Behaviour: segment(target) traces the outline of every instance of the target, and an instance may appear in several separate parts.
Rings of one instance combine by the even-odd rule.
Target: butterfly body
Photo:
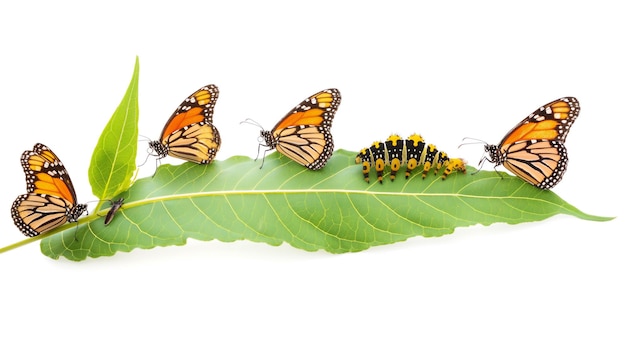
[[[55,228],[67,222],[76,222],[80,216],[88,207],[84,204],[77,204],[75,191],[68,173],[60,160],[49,148],[42,144],[36,144],[32,151],[25,151],[22,156],[21,161],[26,177],[27,193],[17,197],[11,208],[11,214],[15,224],[24,235],[32,237]]]
[[[334,146],[333,139],[330,131],[334,115],[341,101],[340,92],[336,89],[325,89],[311,96],[291,110],[286,116],[281,119],[271,131],[261,130],[261,137],[265,144],[261,144],[270,150],[275,149],[298,163],[312,170],[318,170],[324,167],[332,155]]]
[[[384,170],[388,165],[391,169],[390,174],[390,180],[394,181],[401,166],[406,165],[405,179],[409,177],[413,169],[420,165],[424,165],[422,176],[424,179],[432,167],[434,167],[436,175],[440,169],[444,169],[442,179],[445,180],[449,174],[455,171],[460,171],[465,173],[465,162],[460,159],[449,158],[445,152],[440,151],[432,144],[426,144],[423,138],[419,134],[414,134],[405,139],[393,133],[385,142],[375,142],[368,148],[363,149],[356,155],[355,162],[358,164],[363,163],[363,173],[365,181],[369,183],[369,175],[372,165],[376,171],[378,181],[382,183]]]
[[[565,97],[542,106],[523,120],[504,136],[499,145],[485,144],[486,156],[481,160],[481,164],[486,160],[497,166],[502,165],[514,174],[529,183],[541,189],[549,189],[555,186],[562,178],[567,168],[568,156],[564,143],[573,123],[579,115],[580,108],[578,100],[573,97]]]
[[[218,130],[212,123],[214,107],[220,92],[215,85],[208,85],[201,88],[192,94],[182,102],[164,126],[160,138],[149,143],[151,153],[159,159],[163,158],[167,155],[200,164],[208,164],[214,159],[221,145],[221,140]]]

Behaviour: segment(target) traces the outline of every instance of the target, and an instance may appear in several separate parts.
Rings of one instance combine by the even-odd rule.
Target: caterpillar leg
[[[375,164],[375,168],[377,172],[377,178],[380,184],[381,183],[382,185],[383,176],[383,172],[385,167],[385,163],[383,159],[376,159]]]
[[[371,154],[369,149],[365,148],[360,151],[357,155],[355,159],[355,163],[358,164],[362,163],[363,164],[362,169],[363,175],[366,182],[369,183],[369,175],[371,168]]]
[[[442,180],[445,180],[448,175],[455,171],[459,171],[464,173],[465,175],[466,171],[465,162],[461,159],[450,159],[446,168],[443,173],[442,178]]]
[[[434,172],[435,175],[437,175],[440,169],[443,167],[447,166],[449,163],[449,158],[445,152],[440,151],[435,158],[435,160],[433,164],[436,166]]]
[[[422,176],[423,180],[427,175],[430,170],[432,165],[431,164],[429,161],[426,161],[424,164],[423,172]]]
[[[394,158],[390,163],[391,167],[390,177],[391,181],[394,181],[396,177],[396,174],[400,168],[401,163],[399,159],[398,158]]]
[[[434,144],[429,144],[426,148],[426,152],[423,163],[424,165],[422,177],[424,179],[427,175],[433,165],[437,161],[439,154],[439,152]]]
[[[386,153],[385,154],[385,163],[389,165],[391,170],[390,173],[390,177],[391,181],[395,180],[396,175],[399,170],[401,165],[403,162],[403,158],[405,147],[405,140],[396,134],[392,134],[385,142]]]
[[[390,167],[390,179],[394,181],[401,167],[406,163],[405,178],[409,178],[413,170],[423,164],[423,170],[422,177],[424,180],[432,168],[437,176],[439,170],[443,169],[442,179],[446,179],[452,172],[459,171],[466,172],[464,160],[458,159],[450,159],[446,153],[437,149],[435,145],[431,144],[426,144],[421,136],[417,134],[413,134],[408,138],[403,140],[399,135],[393,134],[384,142],[375,142],[368,148],[362,149],[356,157],[356,163],[363,163],[363,173],[365,181],[369,183],[369,175],[372,168],[376,170],[378,183],[382,183],[384,170],[387,165]]]
[[[417,167],[418,165],[418,163],[416,159],[412,158],[413,159],[409,159],[407,163],[407,167],[405,175],[406,180],[407,179],[410,177],[411,171]]]
[[[363,175],[366,182],[369,183],[369,178],[370,168],[370,162],[368,161],[364,161],[363,164]]]

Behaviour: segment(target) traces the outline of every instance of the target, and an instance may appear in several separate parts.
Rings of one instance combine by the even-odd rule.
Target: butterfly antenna
[[[152,140],[148,137],[140,134],[139,137],[141,137],[140,141],[139,139],[138,141],[146,142],[150,142]]]
[[[474,138],[469,137],[465,137],[461,140],[465,141],[459,145],[458,148],[462,147],[461,146],[477,144],[483,144],[487,145],[488,143],[482,140]],[[467,140],[472,140],[469,142],[464,142]]]
[[[252,119],[248,118],[246,118],[246,119],[240,122],[240,124],[248,124],[259,127],[259,128],[263,130],[263,128],[260,123],[259,123]]]
[[[100,208],[102,203],[109,200],[91,200],[84,203],[88,204],[96,202],[96,206],[94,211],[98,211]]]

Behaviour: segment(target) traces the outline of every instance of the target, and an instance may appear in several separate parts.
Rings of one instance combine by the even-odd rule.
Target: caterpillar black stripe
[[[466,172],[465,163],[462,159],[454,158],[449,158],[445,152],[440,151],[432,144],[427,145],[419,134],[413,134],[409,138],[404,139],[394,133],[384,142],[375,142],[368,148],[362,149],[357,155],[355,160],[357,164],[363,163],[363,173],[365,181],[369,183],[369,176],[370,170],[373,166],[377,173],[377,179],[382,184],[383,172],[386,166],[391,166],[390,178],[393,182],[397,173],[401,166],[406,164],[406,170],[405,177],[408,179],[413,169],[420,165],[424,165],[422,176],[424,179],[431,168],[435,168],[435,175],[442,168],[444,168],[442,179],[445,180],[448,175],[455,171]]]

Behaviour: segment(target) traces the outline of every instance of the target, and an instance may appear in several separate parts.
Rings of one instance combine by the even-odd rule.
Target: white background
[[[611,222],[591,222],[564,215],[529,224],[462,227],[450,236],[426,239],[420,237],[354,254],[307,253],[285,245],[278,247],[252,243],[189,242],[186,246],[141,250],[77,263],[43,257],[37,242],[0,255],[0,347],[15,345],[12,349],[249,349],[270,348],[278,350],[362,349],[493,350],[573,349],[624,350],[626,309],[624,279],[626,238],[624,234],[623,135],[625,87],[624,11],[605,2],[528,1],[514,5],[495,1],[449,2],[349,1],[176,1],[164,6],[157,2],[111,1],[103,2],[35,1],[0,4],[0,113],[3,121],[1,202],[2,206],[0,248],[25,239],[10,219],[9,205],[26,188],[18,157],[38,141],[52,147],[70,171],[80,202],[95,200],[86,177],[92,149],[129,83],[136,54],[140,59],[140,133],[156,139],[169,115],[186,96],[204,84],[214,83],[221,89],[214,120],[224,140],[217,159],[238,155],[256,156],[258,128],[238,123],[252,117],[268,129],[305,97],[324,88],[340,88],[343,98],[332,128],[337,147],[356,151],[393,132],[405,135],[415,131],[453,156],[459,155],[475,166],[482,155],[482,146],[457,147],[464,136],[497,143],[511,127],[538,107],[561,96],[575,96],[581,101],[581,113],[568,138],[569,169],[554,192],[589,214],[619,217]],[[153,162],[147,162],[141,176],[153,173]]]

